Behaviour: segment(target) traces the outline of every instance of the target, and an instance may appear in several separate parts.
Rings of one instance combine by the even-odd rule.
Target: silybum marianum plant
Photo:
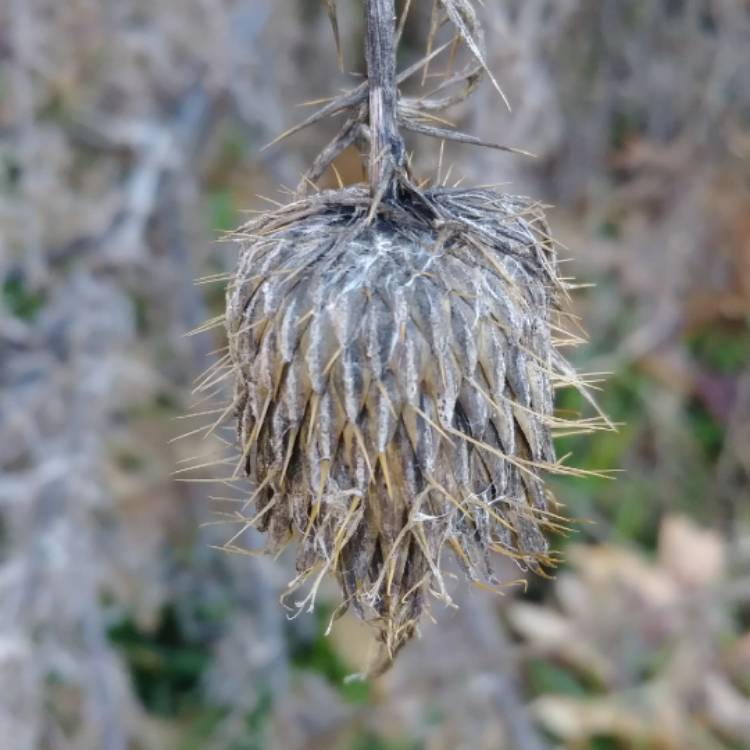
[[[311,608],[323,577],[336,576],[343,596],[340,612],[348,608],[377,627],[383,650],[371,673],[383,671],[415,632],[432,599],[451,602],[443,573],[446,556],[453,556],[471,581],[495,586],[492,559],[497,552],[536,572],[553,562],[546,535],[561,526],[557,505],[543,478],[547,472],[578,473],[555,459],[554,433],[612,428],[604,416],[572,421],[554,415],[554,391],[560,387],[576,388],[591,402],[586,385],[557,348],[578,339],[565,331],[562,308],[569,286],[558,274],[557,248],[549,234],[542,207],[530,200],[482,188],[418,187],[408,168],[401,130],[499,148],[436,124],[436,114],[470,94],[486,70],[481,30],[469,0],[440,0],[432,32],[449,22],[472,58],[466,69],[447,75],[431,94],[417,99],[399,95],[399,86],[444,50],[440,46],[403,74],[396,73],[395,48],[403,24],[395,17],[394,0],[367,0],[367,81],[334,99],[299,127],[337,113],[347,115],[340,133],[321,153],[291,203],[247,223],[236,235],[241,247],[240,261],[227,289],[225,322],[235,391],[230,411],[236,420],[239,448],[238,473],[247,478],[251,490],[240,523],[265,531],[271,553],[294,543],[298,575],[289,585],[299,611]],[[355,144],[367,155],[369,184],[304,194],[343,150]]]

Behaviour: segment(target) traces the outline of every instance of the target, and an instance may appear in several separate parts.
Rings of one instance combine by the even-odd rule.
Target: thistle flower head
[[[290,592],[307,583],[310,589],[300,608],[312,603],[320,581],[328,572],[338,578],[345,606],[377,624],[384,645],[381,668],[413,634],[432,595],[449,602],[442,570],[448,552],[472,581],[494,584],[492,554],[502,553],[535,570],[552,561],[544,531],[558,526],[555,501],[543,482],[544,471],[569,471],[556,461],[552,438],[555,428],[571,426],[553,413],[554,389],[561,384],[586,389],[555,346],[566,284],[558,277],[556,247],[548,235],[541,207],[525,199],[484,190],[436,189],[400,200],[384,201],[372,217],[370,196],[364,188],[355,187],[301,199],[246,225],[240,232],[242,247],[238,269],[228,288],[226,322],[235,381],[234,410],[241,449],[241,466],[251,485],[257,527],[266,532],[272,552],[295,541],[297,574]]]
[[[447,557],[454,558],[472,582],[496,585],[491,558],[497,553],[513,558],[521,567],[540,572],[553,561],[545,532],[561,528],[555,501],[543,478],[547,472],[580,473],[556,460],[552,436],[559,430],[579,432],[613,428],[601,413],[592,419],[563,420],[553,412],[554,390],[562,385],[577,388],[594,407],[586,385],[557,348],[581,339],[566,332],[563,304],[569,286],[558,274],[557,247],[549,236],[542,207],[527,199],[482,189],[416,188],[410,176],[400,129],[439,138],[510,150],[440,126],[435,115],[471,94],[486,68],[483,35],[471,0],[437,0],[472,59],[464,69],[448,75],[431,96],[401,97],[398,85],[427,66],[446,44],[397,76],[395,0],[366,0],[368,81],[334,98],[285,136],[334,114],[348,113],[343,127],[315,161],[300,187],[315,182],[345,149],[355,144],[368,154],[368,184],[302,197],[240,228],[241,257],[227,289],[226,324],[235,389],[232,405],[241,450],[237,469],[250,481],[252,514],[239,520],[266,533],[269,552],[295,545],[297,574],[286,594],[308,587],[297,612],[312,608],[320,584],[328,573],[337,578],[344,598],[337,612],[350,608],[377,627],[383,647],[369,674],[385,671],[398,651],[414,634],[433,597],[451,603],[444,574]],[[337,33],[335,1],[325,2]],[[434,15],[429,48],[443,20]]]

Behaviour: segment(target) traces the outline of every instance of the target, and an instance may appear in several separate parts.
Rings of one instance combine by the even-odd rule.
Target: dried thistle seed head
[[[227,327],[235,380],[234,406],[241,449],[241,467],[252,485],[257,527],[266,532],[272,552],[297,539],[297,576],[290,591],[312,578],[311,591],[298,608],[310,605],[325,573],[337,576],[347,606],[378,625],[384,646],[382,668],[413,634],[431,594],[449,602],[441,571],[445,552],[451,552],[472,581],[494,583],[491,554],[502,553],[535,570],[551,562],[544,530],[556,528],[555,501],[541,478],[544,471],[566,471],[556,462],[552,438],[555,427],[571,425],[553,416],[553,390],[559,384],[585,388],[553,344],[564,285],[558,277],[555,244],[548,238],[541,209],[524,199],[480,190],[438,189],[424,193],[422,202],[383,203],[373,221],[366,222],[371,200],[363,188],[308,197],[244,226],[240,264],[227,292]]]

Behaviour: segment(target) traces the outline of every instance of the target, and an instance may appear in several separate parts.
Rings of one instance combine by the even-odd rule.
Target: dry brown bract
[[[247,224],[238,233],[243,253],[227,293],[227,327],[235,385],[234,407],[242,453],[238,468],[251,482],[256,515],[245,522],[267,532],[270,552],[297,540],[297,577],[289,584],[289,593],[311,583],[297,610],[312,608],[317,590],[326,572],[338,577],[346,606],[378,625],[384,648],[374,673],[387,667],[398,650],[414,633],[431,595],[450,603],[441,569],[445,551],[451,551],[472,581],[495,584],[490,553],[499,552],[536,571],[552,560],[543,530],[560,527],[553,497],[542,481],[541,472],[576,472],[556,461],[552,438],[555,429],[590,430],[610,426],[604,418],[569,422],[553,416],[553,392],[558,385],[577,387],[589,399],[585,386],[555,346],[572,340],[559,323],[566,284],[558,277],[556,247],[548,234],[541,207],[525,199],[484,190],[442,189],[404,191],[399,198],[382,202],[372,218],[370,193],[361,186],[304,198]]]

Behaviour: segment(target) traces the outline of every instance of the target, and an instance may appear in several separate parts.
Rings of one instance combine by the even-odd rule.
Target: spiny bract
[[[449,602],[442,573],[444,551],[451,551],[471,580],[495,584],[490,553],[501,552],[534,570],[551,561],[543,530],[559,527],[553,498],[540,477],[541,471],[573,471],[556,462],[552,436],[555,429],[595,429],[602,420],[563,421],[553,415],[554,387],[571,384],[586,394],[585,386],[555,347],[555,334],[571,340],[558,324],[565,285],[557,273],[556,247],[549,237],[541,208],[525,199],[482,190],[436,189],[419,194],[420,200],[384,202],[369,221],[370,197],[362,187],[306,197],[241,228],[242,256],[227,293],[227,327],[235,385],[234,406],[241,449],[241,467],[251,484],[256,516],[248,521],[267,533],[271,552],[297,538],[297,577],[290,585],[291,592],[312,578],[311,589],[299,608],[310,606],[326,572],[338,577],[346,606],[377,623],[384,646],[383,666],[413,634],[431,594]]]

